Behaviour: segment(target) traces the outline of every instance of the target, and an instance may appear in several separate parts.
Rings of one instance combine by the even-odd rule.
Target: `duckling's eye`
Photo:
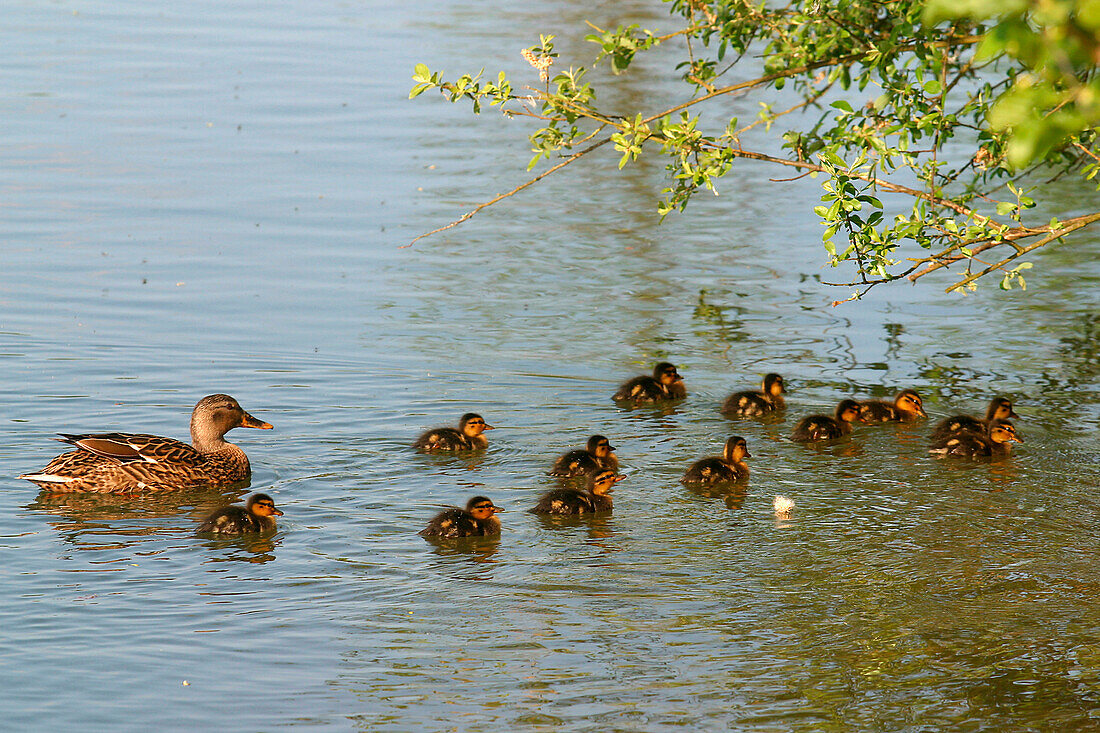
[[[492,504],[479,504],[474,507],[474,509],[481,510],[485,510],[494,508]]]

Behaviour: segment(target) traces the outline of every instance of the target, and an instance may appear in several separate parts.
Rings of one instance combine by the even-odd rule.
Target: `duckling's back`
[[[593,501],[604,497],[596,497],[586,492],[573,489],[564,488],[550,491],[542,497],[536,506],[528,511],[538,514],[561,515],[576,515],[588,513],[593,513],[610,509],[610,502],[608,498],[606,509],[601,506],[605,503]]]

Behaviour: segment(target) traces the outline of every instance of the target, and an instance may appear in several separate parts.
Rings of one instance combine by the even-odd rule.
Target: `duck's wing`
[[[78,435],[62,434],[58,441],[69,443],[100,457],[122,464],[137,462],[154,463],[170,463],[180,465],[194,464],[201,462],[201,454],[190,445],[174,439],[155,435],[115,433]]]

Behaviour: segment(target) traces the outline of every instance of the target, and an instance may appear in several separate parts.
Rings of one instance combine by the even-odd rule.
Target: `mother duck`
[[[192,445],[170,438],[145,434],[111,433],[75,435],[62,433],[58,440],[74,445],[78,449],[56,456],[41,472],[19,476],[51,492],[124,494],[234,485],[250,478],[250,464],[243,450],[224,439],[225,432],[238,427],[272,429],[272,425],[248,414],[233,397],[222,393],[202,398],[193,409],[190,428]]]

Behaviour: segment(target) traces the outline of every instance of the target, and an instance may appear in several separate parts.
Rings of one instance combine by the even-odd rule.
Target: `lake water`
[[[768,183],[775,170],[749,165],[660,227],[653,212],[663,170],[656,161],[618,171],[611,151],[409,249],[399,247],[521,181],[528,154],[523,123],[474,117],[431,96],[406,101],[415,62],[451,72],[524,68],[518,53],[541,33],[583,34],[582,20],[612,27],[633,10],[665,29],[664,8],[632,3],[581,9],[565,3],[195,2],[17,3],[5,10],[0,281],[0,463],[4,475],[0,519],[0,709],[12,730],[658,731],[667,729],[769,731],[1091,731],[1100,727],[1100,616],[1096,490],[1100,476],[1100,234],[1036,255],[1028,292],[943,296],[944,278],[874,292],[862,302],[835,308],[816,220],[817,182]],[[276,430],[231,432],[253,461],[252,490],[268,491],[285,512],[275,536],[218,542],[192,534],[203,513],[246,492],[48,500],[16,475],[39,468],[59,450],[54,433],[123,430],[186,437],[189,410],[202,395],[226,391]],[[786,440],[796,419],[849,395],[885,397],[904,385],[920,390],[931,417],[981,409],[995,393],[1015,398],[1025,445],[996,464],[932,460],[926,452],[927,425],[858,428],[850,441],[816,450]],[[613,515],[587,523],[548,524],[523,511],[556,483],[545,474],[555,456],[597,432],[610,436],[626,472]],[[435,547],[415,534],[439,508],[477,493],[507,508],[501,539]],[[677,483],[690,461],[717,453],[730,433],[747,437],[753,473],[745,493],[705,497]],[[670,410],[621,410],[608,399],[618,383],[666,358],[680,366],[690,397]],[[496,425],[488,451],[471,457],[421,456],[409,447],[416,434],[472,409]],[[790,386],[785,421],[731,422],[716,410],[729,391],[754,386],[766,371],[781,371]],[[611,103],[652,112],[675,88],[655,63],[619,80]],[[1096,208],[1097,195],[1065,182],[1045,187],[1058,217]],[[797,502],[790,520],[777,520],[770,505],[778,493]],[[593,51],[561,41],[560,50],[587,64]],[[755,100],[729,102],[751,116]]]

